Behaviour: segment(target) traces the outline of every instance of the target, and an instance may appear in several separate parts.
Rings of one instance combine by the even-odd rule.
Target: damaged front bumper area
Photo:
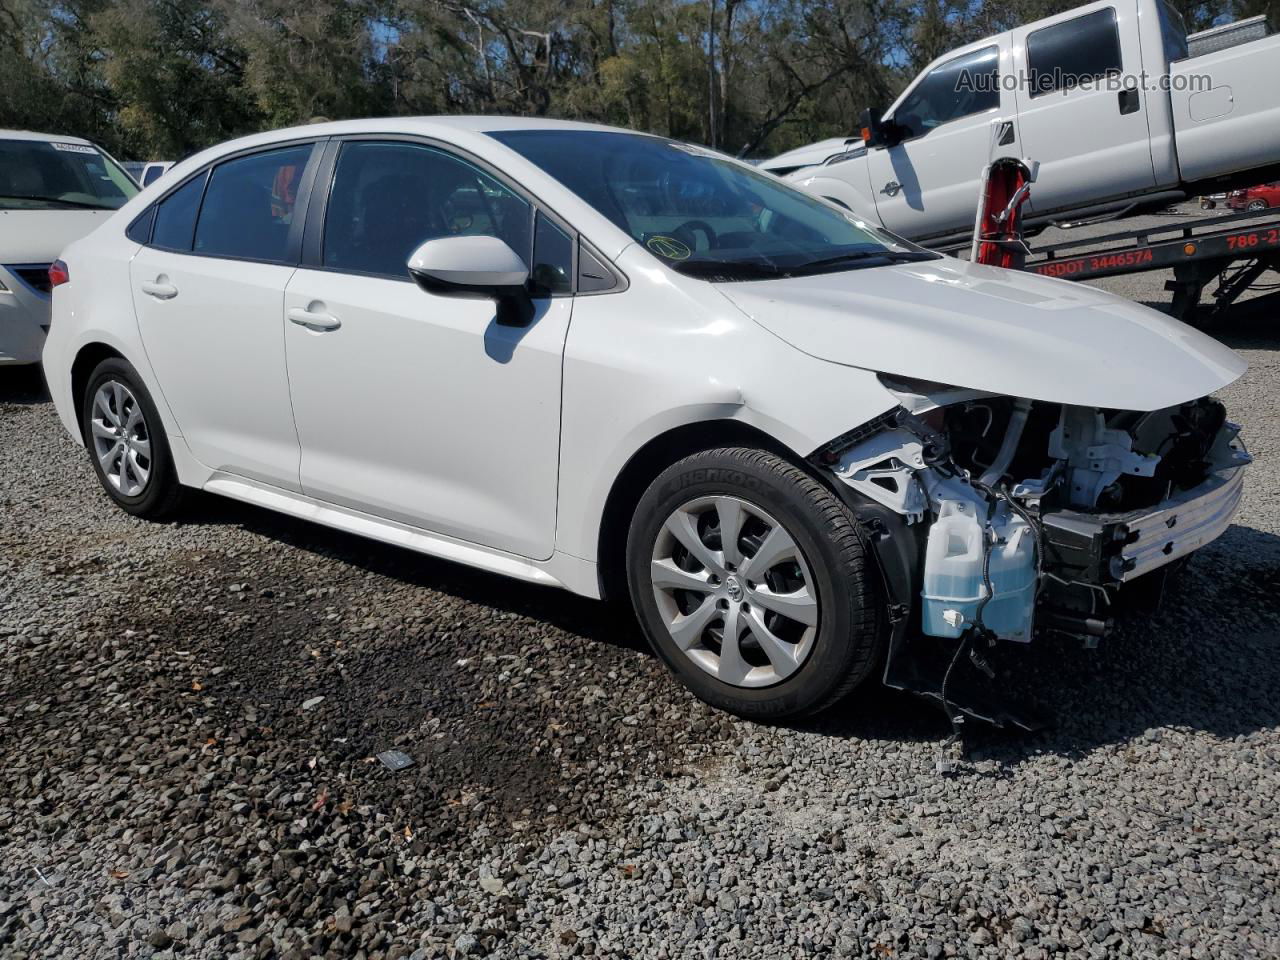
[[[1154,508],[1096,515],[1074,510],[1049,511],[1042,516],[1046,554],[1051,557],[1053,570],[1073,580],[1103,585],[1117,585],[1129,582],[1185,557],[1218,537],[1228,528],[1243,495],[1244,471],[1240,468],[1250,460],[1242,448],[1232,453],[1232,461],[1213,471],[1201,485],[1175,495]]]
[[[885,684],[936,698],[953,717],[957,710],[995,722],[1032,728],[1041,725],[1000,695],[988,654],[1001,640],[1025,643],[1048,634],[1080,638],[1090,647],[1109,634],[1127,607],[1157,603],[1168,571],[1227,530],[1243,495],[1244,469],[1251,459],[1220,402],[1206,397],[1168,409],[1143,413],[1035,402],[936,384],[906,383],[882,378],[903,406],[818,450],[813,462],[829,472],[859,518],[882,569],[891,630]]]

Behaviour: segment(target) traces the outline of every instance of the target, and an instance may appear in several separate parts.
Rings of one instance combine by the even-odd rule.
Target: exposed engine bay
[[[1251,460],[1219,401],[1207,397],[1152,412],[1100,409],[1028,400],[881,376],[902,407],[827,445],[814,458],[869,506],[860,511],[882,562],[895,630],[885,679],[890,685],[912,687],[920,683],[895,682],[894,675],[919,669],[902,661],[911,636],[958,639],[972,644],[971,655],[982,669],[979,648],[1001,641],[1029,642],[1047,632],[1082,638],[1091,646],[1110,633],[1128,598],[1139,595],[1149,604],[1169,569],[1226,530],[1242,496],[1244,466]]]

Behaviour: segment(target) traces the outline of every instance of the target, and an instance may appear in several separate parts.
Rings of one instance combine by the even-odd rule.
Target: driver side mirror
[[[863,110],[859,120],[859,129],[861,138],[868,149],[881,146],[894,147],[904,139],[904,129],[891,119],[885,120],[881,118],[881,109],[874,107]]]
[[[409,273],[423,290],[441,296],[495,300],[497,307],[497,323],[510,326],[526,326],[532,320],[534,312],[532,299],[528,291],[529,269],[519,255],[503,240],[490,236],[450,236],[427,241],[416,249],[407,262]]]

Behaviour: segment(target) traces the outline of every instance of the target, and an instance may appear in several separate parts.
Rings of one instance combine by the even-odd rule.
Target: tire
[[[830,490],[784,459],[760,450],[730,447],[693,454],[662,472],[641,497],[630,527],[627,546],[627,571],[630,593],[644,632],[659,657],[696,696],[713,706],[752,720],[774,720],[820,712],[844,697],[870,674],[883,655],[886,634],[881,626],[873,560],[867,556],[852,513]],[[728,555],[718,537],[727,525],[736,525],[740,533]],[[725,629],[735,623],[736,655],[724,643]],[[779,526],[783,536],[771,538]]]
[[[154,520],[171,518],[181,506],[184,491],[178,481],[171,453],[158,412],[148,390],[132,365],[120,358],[108,358],[93,370],[81,402],[81,425],[83,438],[96,474],[106,493],[120,508],[133,515]]]
[[[1249,202],[1246,208],[1249,212],[1254,212],[1268,209],[1268,204],[1265,200],[1257,199]]]

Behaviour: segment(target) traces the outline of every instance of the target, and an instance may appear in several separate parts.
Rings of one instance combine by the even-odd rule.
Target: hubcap
[[[726,683],[741,687],[760,687],[778,683],[796,671],[811,653],[819,623],[819,602],[807,560],[787,529],[760,507],[735,497],[716,496],[696,499],[677,508],[666,520],[655,542],[651,566],[651,583],[657,606],[674,644],[701,669]]]
[[[101,385],[95,394],[90,414],[90,428],[95,455],[108,482],[123,495],[131,497],[140,495],[146,488],[152,469],[150,434],[140,405],[131,390],[120,381],[110,380]]]

